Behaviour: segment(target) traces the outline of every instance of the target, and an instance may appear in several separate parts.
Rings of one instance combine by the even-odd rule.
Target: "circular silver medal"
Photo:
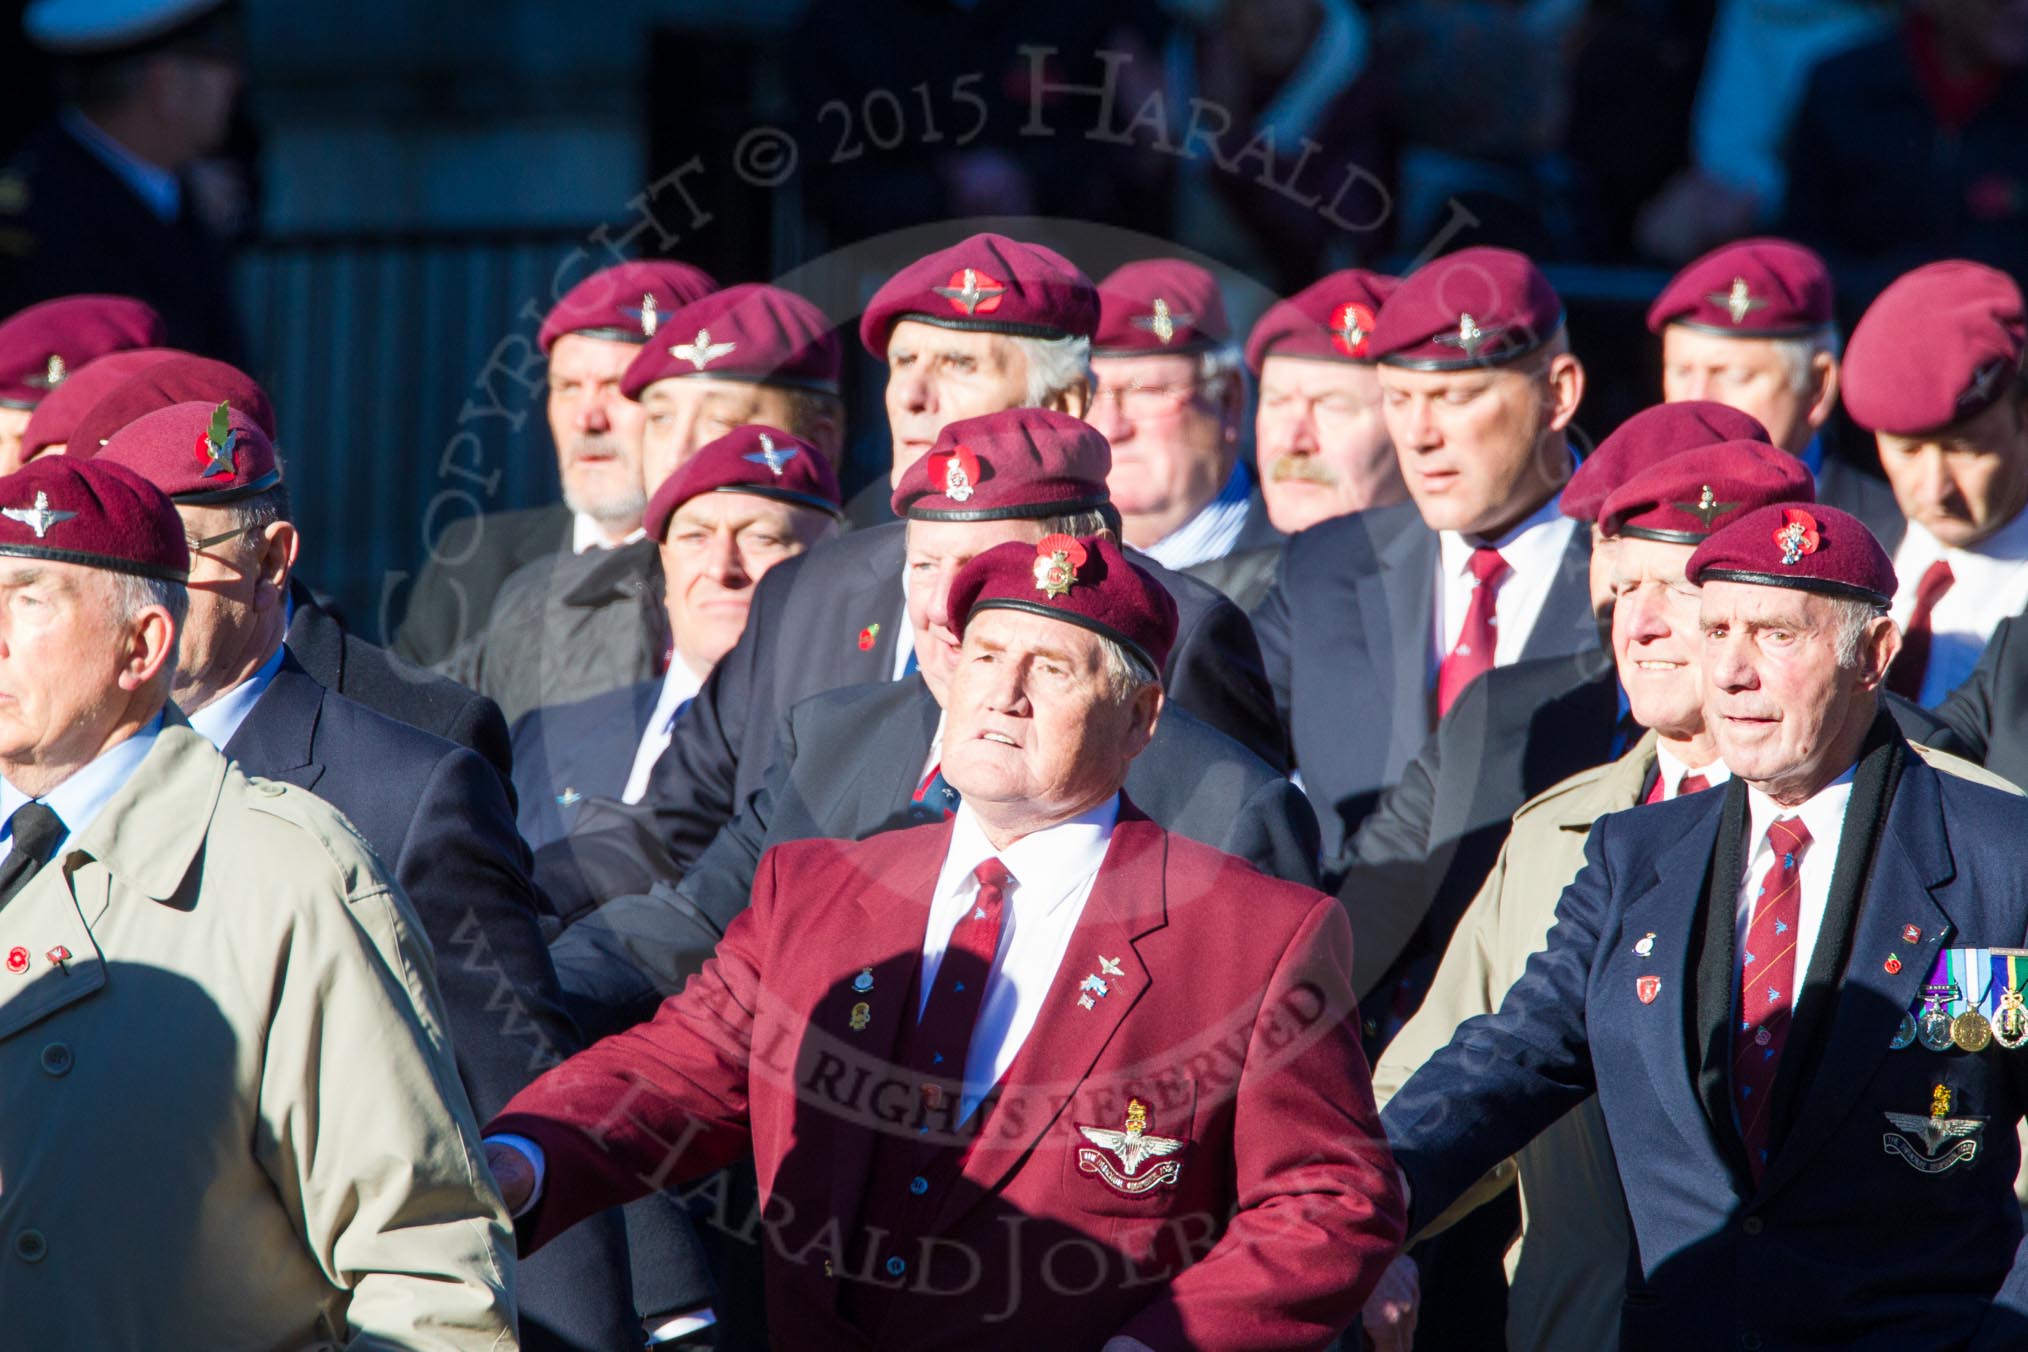
[[[2028,1005],[2024,1005],[2022,992],[2010,991],[2003,996],[2002,1005],[1996,1012],[1992,1022],[1993,1038],[2000,1046],[2007,1049],[2017,1049],[2028,1042]]]
[[[1928,1049],[1939,1052],[1951,1050],[1954,1045],[1952,1021],[1949,1015],[1933,1003],[1925,1011],[1918,1024],[1918,1040]]]
[[[1894,1050],[1905,1049],[1916,1041],[1918,1033],[1915,1019],[1912,1014],[1905,1012],[1890,1042],[1890,1048]]]

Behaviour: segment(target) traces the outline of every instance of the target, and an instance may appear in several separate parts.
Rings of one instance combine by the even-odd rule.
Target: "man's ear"
[[[1582,364],[1574,354],[1563,352],[1552,358],[1545,376],[1550,394],[1545,407],[1547,431],[1560,432],[1567,428],[1574,418],[1585,392],[1586,378]]]
[[[1128,748],[1128,760],[1132,759],[1142,753],[1152,740],[1166,702],[1166,696],[1159,682],[1143,685],[1132,701]]]
[[[257,584],[255,602],[256,609],[265,609],[278,605],[287,594],[292,573],[300,552],[300,536],[293,524],[286,521],[276,521],[264,526],[257,537],[254,570]]]
[[[1810,371],[1816,382],[1814,391],[1810,397],[1809,425],[1812,433],[1831,420],[1831,416],[1838,408],[1839,373],[1838,359],[1827,352],[1820,352],[1810,359]]]
[[[1898,626],[1889,616],[1879,616],[1869,622],[1861,646],[1858,677],[1862,688],[1871,691],[1882,687],[1892,663],[1903,647],[1903,637]]]

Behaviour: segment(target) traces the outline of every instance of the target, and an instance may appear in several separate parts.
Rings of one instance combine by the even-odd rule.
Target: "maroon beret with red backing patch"
[[[50,300],[25,308],[0,323],[0,407],[33,408],[73,371],[109,353],[162,344],[165,329],[158,313],[142,301],[115,295],[75,295]]]
[[[656,336],[665,315],[718,289],[711,275],[692,265],[668,260],[629,261],[594,273],[574,285],[549,311],[538,331],[538,345],[546,355],[559,337],[574,333],[590,337],[641,344]]]
[[[1539,268],[1523,254],[1503,248],[1476,246],[1433,260],[1405,279],[1384,305],[1368,351],[1381,364],[1413,370],[1445,371],[1501,366],[1537,350],[1563,329],[1563,307],[1559,297]]]
[[[190,559],[183,523],[167,495],[125,466],[67,456],[41,457],[0,480],[0,555],[47,559],[181,583],[187,581]]]
[[[1807,504],[1815,501],[1815,478],[1799,458],[1761,440],[1724,441],[1675,454],[1632,475],[1606,500],[1597,522],[1605,535],[1681,544],[1699,544],[1739,514],[1772,503]]]
[[[1860,601],[1887,608],[1896,590],[1896,576],[1887,553],[1865,525],[1850,515],[1827,505],[1770,504],[1735,517],[1704,541],[1686,564],[1686,577],[1694,584],[1725,581],[1782,587]]]
[[[90,457],[124,466],[147,479],[178,504],[214,505],[251,497],[280,483],[282,475],[273,443],[253,419],[225,402],[186,402],[152,412],[124,426]]]
[[[2006,274],[1977,263],[1951,259],[1918,268],[1894,280],[1870,306],[1853,331],[1843,363],[1841,398],[1855,422],[1870,431],[1910,436],[1938,429],[1984,412],[2012,389],[2022,367],[2024,347],[2024,301],[2018,285]]]
[[[666,479],[651,497],[644,514],[644,526],[650,538],[661,540],[675,511],[694,497],[711,492],[735,492],[776,499],[798,507],[820,510],[836,518],[842,517],[842,495],[836,475],[826,458],[809,441],[772,427],[755,424],[739,427],[705,445]]]
[[[1771,441],[1764,427],[1750,415],[1718,402],[1693,400],[1652,406],[1631,416],[1582,460],[1561,494],[1559,509],[1564,516],[1595,524],[1608,497],[1632,477],[1651,466],[1687,450],[1728,441]]]
[[[77,426],[105,396],[156,362],[178,354],[175,349],[150,347],[125,350],[97,358],[70,372],[65,380],[36,406],[23,435],[21,456],[24,462],[56,445],[69,443]]]
[[[246,415],[270,442],[275,438],[275,424],[272,406],[264,390],[249,375],[228,363],[185,353],[173,353],[159,361],[148,363],[99,399],[77,421],[72,430],[73,454],[92,454],[126,426],[151,413],[183,403],[230,403],[233,409]]]
[[[1791,337],[1815,332],[1834,322],[1834,294],[1831,273],[1821,256],[1799,244],[1776,238],[1753,238],[1722,245],[1685,266],[1664,288],[1647,313],[1647,327],[1658,335],[1669,323],[1727,337]]]
[[[1328,275],[1289,298],[1274,303],[1253,326],[1246,345],[1245,360],[1248,368],[1258,376],[1267,357],[1273,355],[1372,363],[1371,347],[1381,308],[1401,284],[1397,278],[1361,269],[1347,269]]]
[[[932,254],[900,270],[877,290],[860,322],[861,343],[875,359],[885,361],[890,330],[896,321],[909,319],[950,328],[1044,338],[1094,335],[1100,317],[1095,285],[1075,264],[1049,248],[986,232]]]
[[[970,521],[1042,518],[1098,508],[1110,501],[1106,482],[1111,466],[1111,449],[1104,437],[1085,421],[1047,409],[1019,408],[950,423],[943,428],[931,450],[907,469],[890,502],[895,515],[913,520]]]
[[[1098,284],[1099,316],[1092,354],[1118,357],[1201,351],[1222,345],[1230,339],[1230,324],[1217,280],[1207,269],[1180,259],[1153,259],[1130,262],[1117,269]]]
[[[622,376],[621,391],[634,400],[656,380],[693,376],[754,381],[836,393],[842,361],[842,348],[827,317],[808,299],[767,284],[740,284],[712,293],[663,317],[657,337],[646,344]]]
[[[966,563],[952,581],[947,607],[954,632],[962,639],[968,620],[983,609],[1011,609],[1064,621],[1121,643],[1159,677],[1178,632],[1178,610],[1167,590],[1150,575],[1126,559],[1118,546],[1103,536],[1048,535],[1035,545],[1013,540],[986,551]]]

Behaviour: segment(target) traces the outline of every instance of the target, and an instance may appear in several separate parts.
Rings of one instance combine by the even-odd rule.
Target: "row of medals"
[[[2028,997],[2024,997],[2024,989],[2005,989],[1999,1006],[1990,1021],[1980,1007],[1969,1008],[1954,1017],[1945,1011],[1945,1004],[1958,1001],[1962,994],[1956,985],[1924,988],[1924,1009],[1920,1016],[1906,1011],[1890,1044],[1896,1051],[1918,1042],[1932,1051],[1944,1052],[1956,1047],[1968,1052],[1979,1052],[1994,1043],[2012,1051],[2028,1043]]]

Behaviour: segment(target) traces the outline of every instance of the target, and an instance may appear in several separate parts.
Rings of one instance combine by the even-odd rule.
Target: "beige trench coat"
[[[1374,1070],[1375,1096],[1382,1106],[1471,1017],[1496,1011],[1534,953],[1545,947],[1561,894],[1581,870],[1589,831],[1599,816],[1637,806],[1655,757],[1656,737],[1651,731],[1617,761],[1576,774],[1521,807],[1496,864],[1458,926],[1423,1004],[1379,1058]],[[1504,1162],[1429,1229],[1433,1234],[1518,1179],[1526,1245],[1518,1239],[1505,1256],[1510,1285],[1507,1335],[1510,1352],[1561,1352],[1565,1349],[1616,1348],[1630,1237],[1618,1175],[1596,1097],[1575,1108],[1509,1161]],[[2020,793],[2011,783],[1961,759],[1917,745],[1911,749],[1939,771]]]
[[[478,1151],[476,1122],[452,1066],[428,949],[405,899],[341,816],[307,791],[245,777],[174,715],[145,760],[98,817],[0,911],[0,1343],[10,1347],[291,1352],[332,1347],[428,1351],[514,1348],[510,1230]]]

